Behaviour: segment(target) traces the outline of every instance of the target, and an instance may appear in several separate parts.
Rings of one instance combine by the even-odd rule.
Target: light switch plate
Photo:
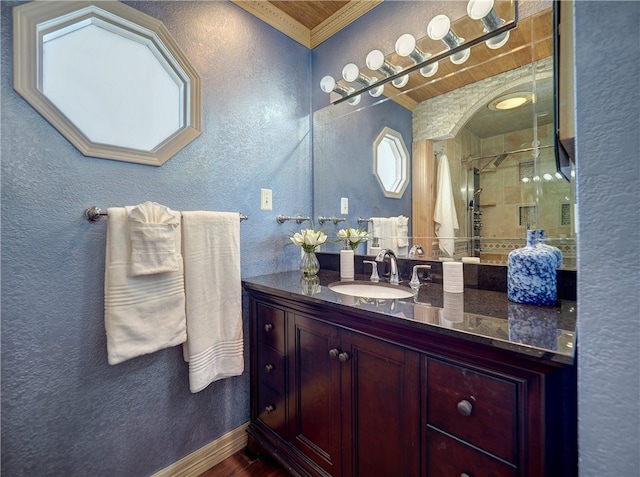
[[[272,209],[272,190],[270,189],[261,189],[260,192],[261,204],[260,208],[262,209],[260,210],[271,211]]]
[[[341,200],[341,214],[348,214],[349,212],[348,198],[344,197],[342,197]]]

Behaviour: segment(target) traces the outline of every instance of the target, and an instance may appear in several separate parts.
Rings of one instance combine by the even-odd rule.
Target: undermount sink
[[[401,287],[383,283],[379,283],[360,281],[347,281],[343,282],[333,282],[328,285],[329,289],[341,294],[360,297],[383,299],[401,299],[413,297],[413,292]]]

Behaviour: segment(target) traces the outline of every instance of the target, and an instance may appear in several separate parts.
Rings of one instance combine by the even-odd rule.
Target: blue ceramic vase
[[[557,281],[556,270],[558,262],[556,255],[549,250],[535,246],[536,230],[527,230],[527,246],[509,252],[508,261],[507,290],[509,300],[513,302],[532,305],[555,305],[557,297]]]
[[[563,256],[562,252],[559,248],[545,244],[545,229],[538,229],[538,242],[537,246],[543,249],[545,249],[553,253],[557,260],[557,264],[556,268],[562,267],[563,261]]]

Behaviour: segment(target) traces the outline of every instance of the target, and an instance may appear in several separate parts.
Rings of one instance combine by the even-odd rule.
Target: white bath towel
[[[172,211],[168,208],[159,204],[148,201],[133,208],[129,214],[131,247],[131,274],[134,276],[176,271],[182,270],[177,260],[180,255],[180,247],[176,248],[175,232],[180,224],[180,213]]]
[[[367,250],[369,255],[369,249],[373,242],[373,238],[377,238],[380,248],[385,249],[392,249],[397,255],[398,249],[397,232],[396,228],[397,222],[396,218],[388,217],[372,217],[368,224],[368,232],[370,239],[367,243]]]
[[[107,337],[108,364],[114,365],[129,359],[183,343],[186,338],[184,279],[183,275],[182,256],[176,255],[179,271],[151,275],[131,276],[130,262],[131,252],[129,222],[128,217],[133,207],[108,208],[108,225],[106,247],[105,282],[105,325]],[[181,240],[180,227],[174,227],[174,239],[177,244],[179,253]]]
[[[449,257],[453,257],[455,250],[455,235],[459,228],[455,206],[448,159],[446,155],[442,154],[439,159],[437,177],[437,195],[434,213],[435,231],[436,235],[439,239],[439,249]]]
[[[189,380],[191,393],[199,392],[215,381],[227,377],[240,375],[244,371],[240,260],[240,218],[238,213],[193,211],[182,213],[182,218],[187,320],[187,341],[183,347],[185,360],[189,362]]]

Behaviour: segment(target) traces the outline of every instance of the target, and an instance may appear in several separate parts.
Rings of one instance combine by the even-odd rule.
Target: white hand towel
[[[129,215],[131,247],[131,274],[134,276],[176,271],[180,270],[177,258],[180,254],[175,242],[175,230],[180,224],[180,213],[172,211],[166,207],[153,202],[146,202],[132,209]]]
[[[240,375],[244,371],[240,259],[240,218],[238,213],[193,211],[182,213],[183,243],[183,253],[185,264],[185,278],[187,321],[187,341],[184,346],[184,356],[189,365],[190,392],[195,393],[207,387],[211,382],[228,377]]]
[[[453,257],[455,250],[455,234],[459,229],[452,187],[448,157],[444,154],[439,157],[437,179],[437,195],[434,213],[435,231],[436,235],[439,239],[439,249],[449,257]]]
[[[175,257],[179,267],[178,271],[150,275],[132,276],[130,260],[131,255],[129,222],[128,217],[133,207],[120,208],[108,208],[108,225],[106,247],[105,282],[105,325],[107,337],[108,364],[114,365],[129,359],[183,343],[186,337],[184,279],[183,275],[182,258],[179,254]],[[174,228],[174,236],[179,252],[181,240],[180,226]]]
[[[368,251],[373,241],[373,237],[378,238],[378,242],[381,249],[392,249],[397,255],[398,251],[397,234],[396,225],[397,221],[396,218],[378,217],[372,217],[369,222],[368,229],[368,233],[371,238],[368,242]]]

